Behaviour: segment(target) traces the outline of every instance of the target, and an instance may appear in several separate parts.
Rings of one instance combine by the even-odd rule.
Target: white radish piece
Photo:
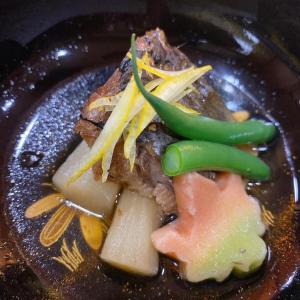
[[[157,252],[152,245],[151,237],[151,233],[159,227],[161,223],[161,215],[158,207],[156,203],[153,199],[143,197],[134,192],[125,190],[122,195],[115,212],[112,223],[110,227],[100,256],[102,260],[116,267],[125,271],[145,276],[153,276],[157,274],[159,265],[159,257]]]
[[[98,214],[104,215],[108,217],[111,215],[115,202],[120,186],[117,184],[110,182],[102,183],[101,180],[95,181],[93,173],[91,169],[86,172],[76,181],[67,185],[67,182],[71,175],[80,165],[82,157],[90,150],[86,142],[82,141],[55,173],[52,180],[57,189],[69,200],[81,206],[86,209]]]

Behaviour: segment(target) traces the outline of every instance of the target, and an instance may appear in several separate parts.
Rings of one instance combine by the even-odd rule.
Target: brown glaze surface
[[[20,253],[48,290],[48,297],[65,297],[71,299],[262,299],[270,299],[293,283],[297,277],[297,269],[300,260],[298,234],[299,234],[297,180],[300,167],[298,157],[300,152],[298,138],[300,131],[298,117],[300,110],[300,78],[274,55],[256,36],[245,29],[246,24],[238,20],[225,21],[217,15],[210,15],[210,23],[205,17],[201,19],[194,16],[169,18],[163,25],[171,44],[183,45],[182,50],[197,64],[212,64],[215,71],[207,78],[232,110],[247,109],[255,116],[276,120],[281,134],[273,144],[258,147],[262,157],[271,165],[273,177],[271,182],[261,184],[252,182],[248,185],[249,192],[259,198],[263,204],[275,217],[275,225],[268,230],[266,240],[270,248],[268,260],[259,272],[246,279],[231,278],[220,284],[211,281],[198,284],[190,284],[181,280],[172,261],[162,257],[160,274],[151,280],[124,274],[101,263],[97,255],[85,243],[79,230],[78,219],[74,218],[64,236],[69,245],[76,239],[84,261],[75,272],[71,272],[50,258],[58,255],[62,240],[49,248],[41,247],[38,237],[41,229],[53,212],[31,221],[24,217],[25,209],[39,198],[52,192],[49,187],[41,186],[42,182],[49,182],[52,174],[78,141],[73,131],[74,124],[79,119],[79,109],[90,94],[110,76],[128,48],[130,32],[142,33],[151,27],[146,18],[126,15],[101,15],[89,17],[82,17],[63,22],[51,29],[28,45],[29,58],[8,77],[1,87],[0,132],[1,154],[1,201],[5,208],[6,220]],[[5,233],[3,239],[8,240]]]

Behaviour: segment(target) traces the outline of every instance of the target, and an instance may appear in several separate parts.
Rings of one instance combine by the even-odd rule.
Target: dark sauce
[[[163,218],[162,226],[163,226],[171,222],[172,222],[177,219],[177,215],[174,213],[167,215]]]
[[[189,56],[195,64],[212,64],[215,70],[208,79],[217,93],[221,95],[230,110],[248,109],[255,117],[272,121],[281,120],[277,123],[280,134],[272,144],[258,147],[261,156],[271,167],[273,176],[270,182],[248,182],[247,190],[275,215],[275,227],[270,227],[265,237],[270,249],[268,258],[258,272],[244,279],[239,279],[232,276],[222,283],[207,281],[197,284],[192,284],[182,280],[179,275],[178,264],[162,255],[159,274],[153,278],[145,278],[127,274],[102,263],[97,254],[87,247],[79,231],[78,220],[73,221],[65,235],[68,242],[76,240],[85,259],[77,272],[70,273],[50,258],[59,253],[60,242],[48,249],[41,246],[38,239],[39,233],[49,214],[34,221],[25,219],[24,211],[33,202],[49,192],[41,183],[49,181],[57,168],[78,141],[73,129],[79,117],[79,110],[91,92],[107,80],[128,49],[130,32],[141,34],[153,26],[148,19],[140,16],[114,15],[79,17],[59,24],[34,40],[27,46],[31,55],[26,62],[9,77],[2,90],[2,112],[8,116],[22,114],[22,118],[15,118],[13,126],[16,131],[5,154],[8,162],[6,178],[11,184],[5,189],[7,220],[22,255],[47,288],[52,296],[74,299],[192,299],[254,299],[271,297],[287,286],[296,272],[299,261],[299,247],[296,237],[297,230],[294,215],[297,198],[295,170],[290,146],[294,149],[293,141],[287,138],[284,133],[290,126],[285,117],[287,113],[280,104],[281,99],[289,97],[277,90],[277,82],[272,79],[272,63],[281,70],[288,70],[259,39],[249,39],[249,31],[243,31],[238,21],[224,21],[223,17],[211,15],[211,20],[187,13],[187,16],[177,16],[164,20],[161,25],[173,45],[182,45],[181,50]],[[175,216],[170,216],[165,222],[173,221]],[[39,149],[39,155],[31,149]],[[289,117],[295,118],[292,112]]]
[[[40,152],[39,151],[33,152],[35,151],[25,151],[20,154],[20,162],[23,167],[27,167],[28,168],[33,167],[37,167],[42,159],[44,155]]]

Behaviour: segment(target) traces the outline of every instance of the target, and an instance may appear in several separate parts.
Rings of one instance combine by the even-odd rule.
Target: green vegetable
[[[146,99],[152,106],[160,117],[170,129],[179,135],[192,140],[203,140],[232,145],[236,144],[257,143],[257,144],[267,142],[271,140],[275,136],[276,130],[275,126],[272,124],[257,120],[252,120],[241,122],[233,122],[221,121],[197,115],[187,114],[174,106],[164,101],[152,94],[146,91],[140,78],[138,73],[138,69],[136,60],[135,37],[133,33],[131,40],[131,47],[134,79],[140,91]]]
[[[229,146],[215,143],[200,141],[181,141],[176,143],[175,143],[168,146],[162,160],[162,167],[165,174],[169,176],[175,176],[192,171],[203,170],[228,171],[239,174],[252,179],[265,180],[270,177],[270,168],[260,159],[236,148]]]

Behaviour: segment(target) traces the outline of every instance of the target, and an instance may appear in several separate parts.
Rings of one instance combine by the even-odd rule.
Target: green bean
[[[136,83],[140,91],[148,102],[149,102],[160,117],[170,129],[180,136],[193,140],[202,140],[226,144],[230,145],[252,143],[258,144],[267,142],[274,138],[276,131],[274,124],[264,122],[259,120],[252,120],[241,122],[235,122],[221,121],[202,116],[189,114],[164,101],[152,94],[146,91],[139,76],[136,60],[135,35],[132,35],[131,42],[131,47],[133,67],[133,72]]]
[[[270,168],[260,159],[234,147],[215,143],[200,141],[182,141],[175,143],[168,146],[162,160],[162,169],[167,176],[176,176],[184,173],[203,170],[222,171],[227,171],[239,174],[251,179],[266,180],[270,178]]]

